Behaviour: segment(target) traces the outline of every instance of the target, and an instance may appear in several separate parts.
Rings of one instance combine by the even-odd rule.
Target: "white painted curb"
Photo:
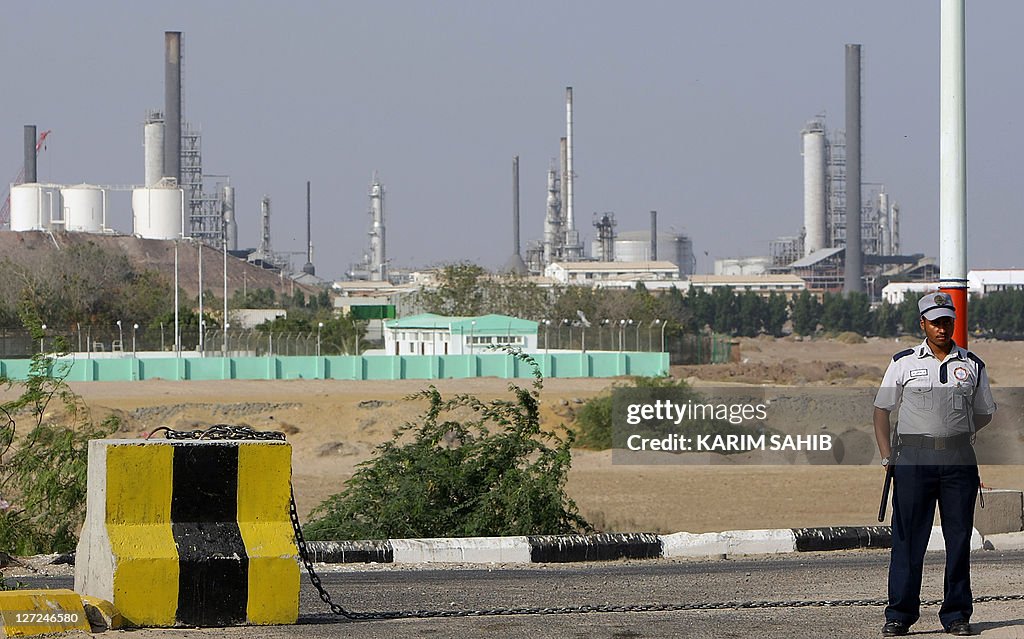
[[[692,534],[684,532],[661,536],[664,557],[706,557],[710,556],[787,553],[796,551],[796,540],[792,529],[771,529],[769,530],[744,530],[713,533]]]
[[[942,534],[941,526],[933,526],[930,535],[926,551],[945,551],[945,546]],[[970,547],[970,551],[978,551],[983,549],[984,545],[984,538],[977,529],[972,529],[972,533]]]
[[[393,551],[393,563],[435,563],[440,562],[463,563],[531,563],[531,548],[528,538],[524,536],[507,537],[441,538],[411,539],[395,539],[390,541]]]
[[[994,550],[1024,550],[1024,532],[1012,532],[1010,533],[1002,533],[989,535],[985,537],[985,542],[989,543]]]

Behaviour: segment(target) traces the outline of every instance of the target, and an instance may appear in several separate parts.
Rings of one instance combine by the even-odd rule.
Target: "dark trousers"
[[[944,628],[958,619],[969,620],[973,610],[970,576],[970,544],[973,526],[975,502],[980,481],[973,449],[969,446],[952,450],[928,450],[908,446],[903,448],[897,460],[893,476],[893,506],[892,527],[893,533],[888,590],[889,604],[885,611],[886,620],[897,620],[911,625],[920,618],[920,595],[924,557],[933,523],[935,508],[938,503],[946,554],[943,602],[938,615]]]

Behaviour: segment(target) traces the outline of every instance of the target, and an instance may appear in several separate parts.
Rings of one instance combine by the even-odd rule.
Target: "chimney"
[[[173,177],[180,187],[181,181],[180,160],[181,144],[181,32],[168,31],[165,35],[165,104],[164,115],[165,121],[164,134],[164,177]]]

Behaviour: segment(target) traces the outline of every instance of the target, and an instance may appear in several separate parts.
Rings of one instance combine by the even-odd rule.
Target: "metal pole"
[[[203,328],[204,322],[203,283],[203,266],[202,262],[203,246],[202,241],[197,241],[198,253],[199,311],[199,324],[200,328],[199,335],[199,350],[201,355],[204,355],[204,332]]]
[[[861,44],[846,44],[846,228],[844,282],[844,293],[863,292],[863,264],[861,238]]]
[[[179,268],[178,241],[174,239],[174,341],[176,354],[180,357],[181,346],[180,341],[179,295]]]
[[[228,309],[228,287],[227,264],[227,241],[226,230],[227,226],[226,221],[222,219],[222,248],[223,270],[223,316],[222,323],[226,331],[229,322]],[[227,341],[225,332],[225,338],[222,344],[222,353],[226,358],[227,352]]]
[[[951,296],[957,315],[954,327],[954,340],[958,346],[966,348],[968,343],[967,274],[967,197],[965,31],[965,0],[942,0],[940,24],[940,289]]]

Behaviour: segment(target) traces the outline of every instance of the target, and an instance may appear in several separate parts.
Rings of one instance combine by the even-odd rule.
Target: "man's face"
[[[933,321],[921,317],[921,328],[925,332],[927,340],[939,348],[944,350],[948,348],[952,345],[952,338],[954,327],[954,319],[950,317],[940,317]]]

